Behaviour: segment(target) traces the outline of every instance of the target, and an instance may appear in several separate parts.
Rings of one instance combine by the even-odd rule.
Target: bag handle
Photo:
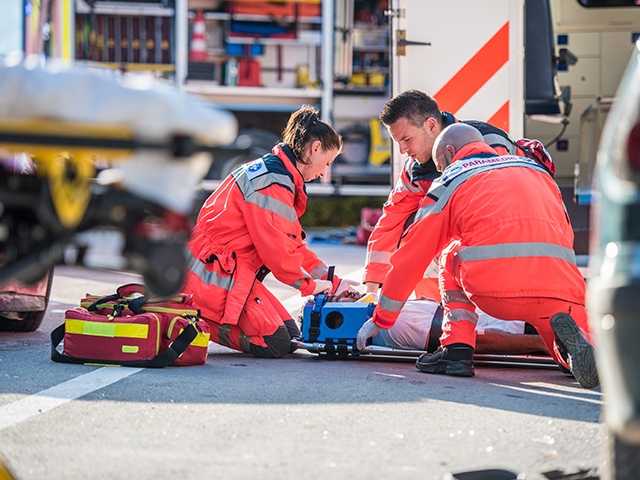
[[[51,333],[51,361],[62,363],[85,364],[95,364],[118,365],[131,367],[152,368],[161,368],[173,365],[179,356],[184,352],[197,336],[198,332],[193,321],[189,323],[167,349],[161,352],[155,357],[149,360],[133,361],[124,361],[120,362],[103,360],[75,358],[60,352],[56,349],[63,340],[65,332],[65,325],[64,323],[55,328]]]

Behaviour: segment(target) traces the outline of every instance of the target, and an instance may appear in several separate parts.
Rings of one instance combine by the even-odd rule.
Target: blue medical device
[[[332,302],[326,294],[318,294],[304,306],[301,329],[302,339],[305,344],[315,344],[319,352],[330,354],[337,354],[341,356],[350,355],[357,355],[356,344],[357,333],[363,324],[373,315],[375,304],[340,302]]]

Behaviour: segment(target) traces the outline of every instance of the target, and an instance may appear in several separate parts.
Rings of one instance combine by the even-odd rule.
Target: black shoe
[[[424,373],[439,374],[444,374],[453,376],[474,377],[473,357],[474,349],[468,345],[460,344],[455,344],[447,347],[439,347],[434,353],[424,353],[417,359],[416,364],[417,369]]]
[[[578,382],[584,388],[596,388],[599,384],[599,380],[593,348],[586,339],[571,316],[563,312],[552,317],[551,324],[560,352],[566,360],[572,374]]]

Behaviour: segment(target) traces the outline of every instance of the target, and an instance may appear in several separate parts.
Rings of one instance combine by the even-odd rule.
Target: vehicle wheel
[[[628,442],[612,431],[609,431],[607,443],[607,456],[603,480],[635,480],[640,478],[640,445],[633,444]]]
[[[13,319],[3,318],[0,313],[0,331],[25,332],[32,332],[37,330],[40,326],[45,316],[50,297],[54,270],[52,267],[48,273],[49,277],[47,282],[47,286],[45,298],[45,309],[41,311],[29,312],[20,312],[16,314],[21,318],[19,319]]]

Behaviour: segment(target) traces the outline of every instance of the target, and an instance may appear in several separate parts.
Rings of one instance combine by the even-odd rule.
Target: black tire
[[[280,141],[279,137],[272,133],[264,130],[250,128],[250,129],[241,129],[233,145],[239,148],[247,149],[242,154],[231,158],[215,159],[210,169],[205,178],[209,180],[222,179],[226,178],[233,170],[244,163],[254,160],[271,151],[272,147]]]
[[[607,448],[603,480],[636,480],[640,478],[640,445],[629,443],[614,432],[609,431],[607,442]]]
[[[45,309],[41,311],[28,312],[20,313],[21,319],[19,320],[15,320],[2,318],[0,313],[0,331],[25,332],[34,332],[39,328],[45,316],[50,297],[54,270],[52,267],[48,273],[48,278],[45,299]]]

